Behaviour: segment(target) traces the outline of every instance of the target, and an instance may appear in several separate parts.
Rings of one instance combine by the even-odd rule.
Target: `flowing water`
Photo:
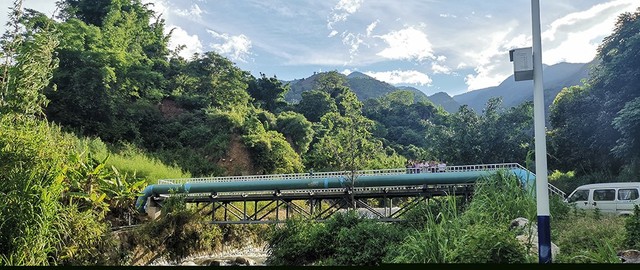
[[[173,262],[162,259],[159,259],[149,264],[151,266],[173,266],[177,265],[184,266],[202,266],[217,265],[224,266],[245,265],[247,260],[251,266],[264,266],[268,256],[266,246],[264,245],[248,245],[242,248],[225,248],[220,252],[195,254],[177,262]]]

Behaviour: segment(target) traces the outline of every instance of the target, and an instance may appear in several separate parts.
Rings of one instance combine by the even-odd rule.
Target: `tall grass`
[[[625,218],[609,215],[603,215],[590,212],[583,213],[577,212],[568,214],[571,215],[554,223],[552,228],[552,232],[556,244],[562,249],[556,262],[575,263],[582,263],[586,262],[599,263],[603,263],[620,262],[616,255],[617,251],[624,248],[624,239],[625,235],[624,224]]]
[[[463,216],[465,222],[471,224],[479,223],[500,224],[508,226],[511,221],[518,217],[524,217],[530,220],[535,220],[536,214],[536,204],[535,199],[531,190],[527,190],[522,188],[518,179],[515,175],[507,171],[498,171],[496,174],[478,181],[475,187],[473,198]]]
[[[389,253],[385,261],[392,263],[446,263],[451,261],[452,254],[456,247],[461,236],[464,225],[458,221],[460,209],[455,196],[442,200],[432,200],[431,205],[424,205],[413,210],[412,212],[422,213],[424,218],[421,222],[411,222],[408,224],[420,224],[423,226],[418,231],[409,233],[400,245]],[[438,206],[433,207],[434,203]]]
[[[133,150],[115,155],[111,155],[115,169],[102,161],[109,153],[107,147],[97,139],[81,139],[61,131],[59,127],[42,120],[3,114],[0,118],[0,265],[42,265],[115,264],[120,260],[109,233],[110,222],[121,220],[121,214],[131,212],[134,197],[143,186],[139,178],[130,176],[135,173],[152,180],[164,177],[188,177],[178,169],[168,167]]]
[[[535,214],[535,202],[531,193],[521,188],[519,180],[513,175],[505,171],[500,172],[477,182],[473,198],[461,214],[461,207],[456,201],[455,197],[451,197],[438,207],[430,207],[426,214],[426,221],[421,229],[416,232],[409,233],[400,245],[386,257],[386,261],[393,263],[446,263],[465,262],[482,263],[527,262],[525,250],[515,239],[515,233],[507,230],[511,220],[518,217],[525,217],[531,219]]]
[[[103,160],[108,157],[105,164],[109,167],[114,166],[123,174],[133,175],[137,178],[143,178],[149,183],[156,183],[158,179],[179,178],[188,178],[192,176],[189,173],[184,171],[178,166],[165,164],[161,161],[145,153],[138,148],[130,144],[126,144],[117,151],[111,151],[107,145],[98,138],[92,138],[90,139],[83,139],[78,142],[80,147],[86,146],[93,155],[99,160]]]
[[[59,200],[62,190],[62,182],[63,164],[70,147],[59,129],[55,127],[50,127],[47,123],[29,118],[9,114],[0,117],[0,265],[47,265],[51,263],[49,255],[54,251],[61,239],[60,235],[65,233],[58,230],[55,225],[60,217],[58,214],[62,208]]]

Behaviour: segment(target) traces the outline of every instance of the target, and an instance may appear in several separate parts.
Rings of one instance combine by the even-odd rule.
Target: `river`
[[[220,252],[196,254],[177,262],[171,262],[164,259],[159,259],[150,263],[149,266],[208,266],[212,265],[227,266],[243,265],[260,266],[264,266],[267,258],[268,257],[266,245],[259,245],[257,246],[249,245],[242,248],[232,248],[224,249]]]

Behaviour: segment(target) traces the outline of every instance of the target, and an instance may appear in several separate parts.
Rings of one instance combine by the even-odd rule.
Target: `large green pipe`
[[[136,201],[136,207],[143,214],[147,198],[161,194],[168,194],[172,192],[183,193],[202,193],[225,192],[250,191],[281,190],[319,189],[326,188],[339,188],[351,186],[350,180],[343,176],[337,177],[296,179],[279,179],[244,181],[216,182],[199,182],[180,184],[159,184],[146,187]],[[452,184],[471,183],[481,178],[489,175],[495,173],[495,171],[469,171],[465,172],[425,173],[384,175],[361,175],[357,177],[354,183],[354,187],[369,187],[392,186],[434,184]],[[519,169],[512,170],[523,181],[529,181],[522,178],[517,170],[524,171]]]

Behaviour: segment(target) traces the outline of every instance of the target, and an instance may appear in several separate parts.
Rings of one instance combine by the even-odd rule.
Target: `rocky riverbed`
[[[220,252],[195,254],[177,262],[173,262],[162,259],[156,260],[149,264],[151,266],[220,266],[264,266],[268,255],[266,245],[248,245],[242,248],[234,248],[224,249]]]

